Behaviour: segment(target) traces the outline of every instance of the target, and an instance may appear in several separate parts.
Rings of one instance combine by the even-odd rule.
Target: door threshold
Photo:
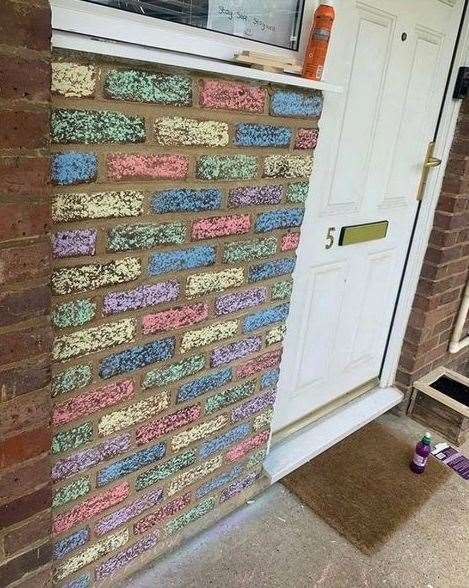
[[[279,480],[308,461],[320,454],[398,404],[402,401],[404,394],[394,387],[382,388],[377,387],[298,431],[287,438],[271,447],[264,464],[264,468],[272,484]]]

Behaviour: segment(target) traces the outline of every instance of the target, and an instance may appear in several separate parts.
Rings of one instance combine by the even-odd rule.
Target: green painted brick
[[[272,300],[278,300],[289,299],[292,293],[293,283],[290,279],[287,281],[283,281],[273,284],[272,289]]]
[[[224,251],[223,260],[225,262],[238,262],[266,257],[275,254],[277,249],[277,240],[274,236],[269,238],[257,239],[249,241],[231,243],[227,244]]]
[[[291,203],[304,203],[308,195],[309,186],[309,182],[301,182],[297,183],[293,183],[288,185],[287,192],[287,201]]]
[[[197,177],[201,179],[212,180],[214,179],[227,180],[250,179],[256,176],[257,170],[257,157],[246,155],[219,156],[215,155],[204,155],[199,158],[197,162]]]
[[[53,507],[59,507],[69,503],[89,493],[91,489],[91,484],[89,478],[80,478],[56,490],[53,497],[52,504]]]
[[[265,459],[267,454],[267,452],[264,448],[253,453],[248,460],[246,466],[248,468],[253,468],[257,466],[262,463]]]
[[[256,388],[256,380],[252,380],[242,384],[213,395],[206,400],[205,407],[206,414],[212,413],[241,400],[248,397],[253,394]]]
[[[52,439],[52,453],[55,454],[71,450],[79,447],[91,441],[93,434],[93,428],[92,423],[88,422],[76,427],[75,427],[66,431],[59,431]]]
[[[123,251],[132,249],[151,248],[159,245],[172,244],[181,244],[185,241],[186,229],[184,224],[176,222],[158,225],[128,225],[118,226],[111,229],[108,234],[108,248],[112,251]]]
[[[51,142],[64,144],[75,143],[95,144],[100,143],[137,143],[145,140],[145,122],[143,117],[137,116],[131,116],[118,112],[99,110],[101,111],[81,110],[67,110],[61,109],[53,112],[51,118]]]
[[[201,355],[197,355],[175,363],[165,368],[152,370],[145,374],[142,384],[143,388],[147,388],[163,386],[182,379],[194,374],[203,369],[205,362],[205,358]]]
[[[167,74],[161,73],[152,73],[136,70],[111,70],[106,77],[104,84],[104,88],[105,94],[113,98],[133,101],[165,104],[184,105],[190,105],[192,102],[192,81],[190,77],[182,75]]]
[[[165,463],[149,470],[138,475],[136,481],[135,486],[137,490],[141,490],[174,474],[186,467],[192,464],[196,461],[196,457],[195,453],[191,451],[187,451],[169,460]]]
[[[204,515],[215,507],[215,498],[213,497],[203,501],[193,508],[169,522],[166,526],[166,532],[169,534],[175,533],[186,526]]]
[[[51,314],[52,323],[59,328],[74,327],[83,325],[92,320],[96,313],[96,304],[87,298],[82,300],[76,300],[58,305],[53,310]]]
[[[54,376],[52,380],[51,393],[53,397],[75,390],[85,387],[92,380],[92,369],[90,365],[77,365],[61,372]]]

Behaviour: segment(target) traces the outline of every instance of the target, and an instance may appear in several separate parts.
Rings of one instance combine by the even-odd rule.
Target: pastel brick
[[[87,543],[90,537],[90,532],[88,528],[84,528],[79,530],[60,540],[55,543],[53,547],[53,555],[54,559],[60,559],[64,557],[69,553],[74,550],[82,546]]]
[[[265,431],[258,434],[243,441],[229,450],[225,455],[226,460],[230,461],[234,461],[242,458],[248,453],[254,449],[259,447],[268,441],[270,433],[269,431]]]
[[[151,208],[153,212],[160,214],[174,212],[194,212],[217,209],[221,206],[222,191],[218,189],[202,189],[198,190],[181,188],[157,192],[152,196],[151,203]]]
[[[273,409],[269,409],[257,415],[253,420],[253,429],[256,431],[266,427],[270,427],[273,415]]]
[[[196,168],[196,174],[199,179],[212,180],[247,180],[255,177],[257,173],[257,161],[256,157],[247,155],[229,155],[225,156],[219,155],[203,155],[198,158]]]
[[[55,426],[66,424],[72,421],[94,413],[105,408],[112,406],[132,396],[134,392],[134,385],[132,381],[128,380],[114,382],[103,387],[97,388],[84,394],[75,396],[65,402],[56,405],[53,412],[53,422]]]
[[[313,158],[309,155],[269,155],[264,160],[264,177],[302,178],[303,177],[307,178],[311,175],[313,163]]]
[[[54,578],[55,582],[59,582],[68,576],[118,548],[123,546],[129,540],[129,532],[126,528],[117,533],[110,535],[95,543],[81,552],[77,555],[69,559],[63,564],[57,567]]]
[[[284,337],[286,330],[286,325],[282,324],[275,327],[271,329],[266,333],[266,337],[265,341],[267,346],[269,346],[282,341]]]
[[[272,115],[290,117],[297,117],[306,118],[319,117],[321,113],[323,101],[321,92],[313,91],[306,93],[302,93],[289,90],[277,90],[271,95],[270,106],[270,111]]]
[[[53,436],[52,440],[51,451],[53,455],[75,449],[91,441],[93,436],[93,428],[92,423],[85,423],[77,427],[64,431],[60,431]]]
[[[191,451],[187,451],[176,456],[167,461],[163,464],[142,473],[137,476],[135,485],[137,490],[141,490],[174,474],[194,463],[196,459],[195,453]]]
[[[92,65],[83,65],[74,63],[60,62],[52,63],[51,93],[67,97],[88,97],[93,96],[96,84],[96,68]]]
[[[98,486],[102,486],[138,470],[163,458],[166,452],[166,447],[165,443],[159,443],[139,451],[129,456],[117,461],[102,469],[98,472],[96,478]]]
[[[108,232],[108,249],[112,251],[124,251],[132,249],[147,249],[161,245],[174,244],[180,244],[184,242],[186,230],[184,224],[176,222],[159,225],[126,225],[114,227]]]
[[[213,492],[227,484],[235,479],[240,475],[242,470],[240,465],[236,465],[236,466],[207,482],[201,485],[196,491],[195,496],[199,499],[208,494]]]
[[[166,524],[166,532],[170,535],[177,532],[189,524],[205,515],[206,513],[215,508],[215,499],[212,497],[200,503],[195,507]]]
[[[130,488],[128,482],[123,482],[106,491],[91,497],[67,511],[60,511],[53,519],[52,529],[54,534],[66,532],[74,526],[93,517],[123,501],[129,494]]]
[[[294,149],[314,149],[317,145],[318,133],[319,135],[318,129],[314,128],[301,128],[298,129],[294,144]]]
[[[293,209],[272,210],[274,211],[265,212],[258,215],[255,224],[255,230],[258,232],[264,232],[276,229],[297,227],[301,225],[303,218],[304,210],[299,208],[291,208]]]
[[[267,185],[255,186],[238,187],[230,190],[228,198],[228,206],[233,207],[237,207],[253,205],[258,205],[277,204],[281,201],[283,193],[283,186]]]
[[[225,346],[214,349],[210,355],[210,363],[211,367],[217,367],[221,365],[229,363],[257,351],[261,348],[262,342],[260,337],[252,337],[244,340],[235,342]]]
[[[166,495],[171,496],[179,492],[196,481],[207,476],[220,467],[223,462],[223,456],[218,456],[207,461],[198,464],[186,471],[173,478],[169,483]]]
[[[149,492],[125,506],[100,519],[96,524],[94,528],[95,534],[99,536],[105,534],[126,523],[130,520],[137,517],[147,510],[153,507],[159,503],[163,496],[163,491],[160,487]]]
[[[138,70],[111,70],[106,77],[104,84],[104,90],[106,95],[112,98],[132,101],[171,105],[190,105],[192,102],[192,81],[190,77],[181,75],[158,73],[151,73]]]
[[[122,567],[129,565],[137,558],[155,546],[158,540],[158,533],[155,533],[133,543],[130,547],[129,547],[97,566],[96,571],[96,577],[98,581],[102,580],[117,573]]]
[[[217,323],[195,330],[185,332],[182,336],[180,347],[181,353],[184,353],[196,347],[201,347],[234,336],[238,330],[238,321],[228,321],[224,323]]]
[[[222,503],[228,500],[234,496],[241,493],[247,488],[253,484],[260,476],[260,472],[253,472],[244,477],[243,479],[233,483],[224,490],[222,492],[220,496],[220,502]]]
[[[235,110],[256,113],[262,113],[264,109],[266,97],[266,90],[263,88],[252,86],[238,82],[234,82],[219,80],[202,80],[200,84],[199,95],[199,102],[202,107],[213,109],[218,109]]]
[[[78,230],[60,231],[54,234],[52,247],[54,258],[62,258],[85,255],[94,255],[95,253],[97,232],[95,229],[76,229]]]
[[[210,246],[197,246],[192,248],[165,252],[160,252],[153,254],[150,258],[148,271],[150,276],[158,275],[169,272],[191,269],[209,266],[215,263],[215,248]]]
[[[225,369],[218,372],[206,375],[186,383],[180,387],[177,393],[177,402],[183,402],[197,397],[206,392],[222,386],[227,383],[232,379],[232,373],[231,369]]]
[[[187,493],[168,502],[156,511],[143,518],[134,525],[134,532],[136,535],[145,533],[153,527],[168,518],[173,516],[182,510],[190,503],[191,497],[190,493]]]
[[[272,285],[272,299],[275,300],[290,299],[292,293],[293,283],[290,279],[286,281],[277,282]]]
[[[83,574],[78,577],[63,585],[63,588],[91,588],[91,586],[92,582],[89,574]]]
[[[255,265],[249,268],[248,278],[250,282],[255,282],[268,279],[279,276],[292,273],[295,266],[295,258],[286,258],[267,262],[257,265]]]
[[[97,175],[97,156],[91,153],[73,152],[57,153],[52,155],[51,160],[51,177],[54,183],[60,185],[70,185],[90,182],[95,180]]]
[[[112,354],[101,361],[99,369],[99,375],[103,378],[109,378],[117,374],[126,373],[169,358],[173,356],[175,347],[175,338],[167,338],[161,340],[155,341],[134,347],[124,351]]]
[[[231,269],[214,272],[199,274],[193,274],[187,278],[186,289],[186,294],[190,297],[203,295],[212,292],[219,292],[229,288],[238,286],[243,284],[244,280],[244,268],[231,268]]]
[[[170,400],[167,392],[162,393],[139,401],[125,408],[106,414],[99,420],[97,429],[99,435],[103,436],[111,434],[133,425],[140,423],[142,421],[152,417],[168,407]]]
[[[204,303],[198,304],[186,305],[152,314],[142,317],[142,325],[143,333],[147,334],[177,329],[203,321],[208,318],[208,305]]]
[[[289,304],[284,304],[277,307],[264,309],[254,314],[252,314],[246,317],[243,322],[243,332],[250,332],[260,328],[286,319],[288,315],[289,308]]]
[[[246,463],[246,467],[249,469],[257,466],[261,464],[265,459],[267,455],[267,450],[264,448],[253,452]],[[255,418],[254,421],[256,420]]]
[[[53,359],[63,361],[78,356],[87,354],[101,350],[127,342],[132,341],[135,333],[135,324],[133,319],[125,319],[114,323],[106,324],[97,327],[93,327],[56,338],[54,342],[53,351]]]
[[[235,422],[246,419],[256,414],[273,405],[275,401],[275,391],[268,391],[248,401],[233,409],[231,415],[232,422]]]
[[[168,281],[150,285],[143,285],[131,290],[118,292],[113,292],[106,294],[103,299],[103,314],[108,315],[153,306],[166,302],[170,302],[178,298],[180,291],[180,287],[178,281]]]
[[[131,217],[139,216],[142,213],[144,193],[133,190],[114,192],[99,192],[90,194],[82,193],[58,194],[54,196],[52,204],[52,220],[59,222],[64,222],[89,219]]]
[[[214,217],[203,219],[192,222],[192,239],[197,240],[225,236],[235,234],[240,234],[248,232],[251,226],[251,220],[250,215],[232,215],[228,216]]]
[[[183,155],[160,154],[133,154],[115,153],[107,156],[107,172],[108,178],[112,180],[131,179],[183,179],[187,177],[188,171],[189,159]]]
[[[249,241],[230,243],[225,246],[223,257],[223,261],[229,263],[236,263],[252,259],[256,259],[269,256],[275,254],[277,249],[277,239],[274,237],[268,237],[270,238],[256,239]]]
[[[309,187],[309,182],[298,182],[296,183],[292,183],[288,185],[286,198],[288,202],[295,204],[303,204],[306,200],[308,195]]]
[[[228,423],[228,419],[225,415],[221,415],[212,420],[204,422],[174,435],[171,440],[171,448],[173,451],[177,451],[186,447],[196,441],[203,439],[222,428]]]
[[[272,387],[276,385],[278,381],[280,372],[278,368],[276,369],[270,370],[264,373],[261,377],[260,381],[260,385],[262,389],[265,388]]]
[[[155,130],[156,142],[161,145],[170,146],[199,146],[222,147],[229,144],[228,124],[224,122],[211,120],[201,120],[179,117],[164,117],[155,121]]]
[[[139,259],[133,258],[123,258],[102,264],[99,263],[84,265],[76,267],[66,267],[55,270],[52,274],[52,288],[55,294],[69,294],[75,292],[81,292],[87,290],[93,290],[101,287],[113,285],[134,280],[140,275],[141,269],[141,263]]]
[[[100,110],[71,110],[59,109],[52,112],[51,117],[51,142],[56,143],[68,144],[73,143],[94,144],[99,143],[138,143],[145,140],[145,119],[139,116],[130,116],[120,112]]]
[[[208,398],[205,403],[205,412],[209,414],[226,407],[252,395],[256,388],[256,383],[254,379],[243,383],[234,387],[218,393]]]
[[[157,387],[166,385],[182,379],[198,372],[205,367],[205,358],[201,355],[196,355],[170,365],[164,368],[152,370],[145,374],[142,383],[142,387],[145,388]]]
[[[280,247],[282,251],[291,251],[296,250],[299,244],[300,238],[300,233],[290,232],[282,236],[281,241],[281,245]]]
[[[227,448],[231,445],[245,438],[250,434],[251,430],[249,423],[244,423],[233,428],[219,436],[212,439],[202,444],[199,449],[199,455],[203,460],[214,454]]]
[[[58,461],[52,466],[52,480],[60,480],[90,468],[103,461],[108,460],[128,450],[130,445],[130,438],[127,434],[118,437],[107,439],[102,443],[90,449],[80,451]]]
[[[254,288],[256,289],[247,290],[243,292],[237,292],[232,294],[228,294],[218,297],[215,302],[215,311],[217,315],[224,315],[264,303],[267,297],[267,292],[266,288]]]
[[[52,378],[51,393],[52,397],[82,388],[90,382],[92,377],[92,370],[90,365],[78,365],[67,369],[57,374]]]
[[[153,421],[138,428],[135,433],[137,445],[141,445],[174,431],[199,419],[202,413],[200,405],[193,405],[177,411],[160,419]]]
[[[55,490],[52,501],[52,507],[60,507],[74,501],[90,492],[91,488],[91,484],[89,478],[80,478],[72,482]]]
[[[263,147],[284,147],[289,146],[292,136],[292,130],[287,127],[279,127],[271,125],[252,123],[241,123],[236,126],[234,143],[240,146]]]
[[[264,354],[254,359],[247,362],[236,369],[236,375],[238,378],[242,378],[254,375],[256,373],[279,365],[281,357],[281,350],[275,350]]]
[[[51,320],[54,326],[58,328],[76,327],[84,325],[94,318],[96,311],[96,303],[88,299],[81,299],[60,304],[53,309],[51,315]]]

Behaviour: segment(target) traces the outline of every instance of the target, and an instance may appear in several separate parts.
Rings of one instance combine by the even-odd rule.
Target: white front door
[[[379,375],[418,205],[416,197],[428,145],[433,138],[461,17],[464,0],[336,0],[336,17],[325,77],[328,81],[345,85],[344,95],[327,94],[320,126],[320,134],[294,277],[294,287],[284,349],[273,427],[275,432],[328,404]],[[346,226],[388,221],[386,238],[343,246],[338,243],[341,229]]]

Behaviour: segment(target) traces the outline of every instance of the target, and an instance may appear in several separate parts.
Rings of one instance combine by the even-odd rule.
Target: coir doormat
[[[430,460],[424,473],[420,475],[413,474],[408,467],[414,445],[406,438],[398,438],[380,423],[373,422],[306,464],[283,479],[282,483],[323,519],[363,552],[369,554],[376,552],[411,516],[418,512],[452,473],[436,460]],[[440,505],[433,509],[428,524],[448,526],[447,504],[443,501]]]

